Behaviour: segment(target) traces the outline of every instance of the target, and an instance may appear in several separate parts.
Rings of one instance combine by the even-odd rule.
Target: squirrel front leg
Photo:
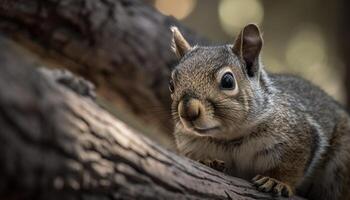
[[[199,160],[197,161],[211,168],[221,172],[224,172],[226,168],[224,161],[219,160],[215,159],[216,160],[212,160],[206,159],[208,160]]]
[[[296,185],[298,181],[302,179],[303,175],[304,163],[302,159],[300,163],[290,163],[288,164],[284,163],[262,174],[256,175],[252,180],[253,184],[256,186],[259,191],[271,193],[277,196],[281,196],[288,197],[292,196],[295,192]]]
[[[288,197],[292,196],[294,193],[294,187],[292,187],[289,183],[280,181],[277,179],[273,178],[269,176],[260,175],[256,175],[252,180],[253,184],[257,187],[259,191],[272,193],[277,196],[281,196]]]

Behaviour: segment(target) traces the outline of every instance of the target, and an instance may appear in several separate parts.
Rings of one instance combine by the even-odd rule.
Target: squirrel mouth
[[[219,127],[217,126],[213,126],[215,127],[205,128],[199,128],[193,127],[193,130],[201,134],[206,134],[210,133],[214,131],[218,131],[219,129]]]

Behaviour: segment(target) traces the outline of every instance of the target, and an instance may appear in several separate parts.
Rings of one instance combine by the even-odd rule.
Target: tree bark
[[[114,103],[118,108],[126,113],[133,113],[135,118],[141,119],[144,124],[148,124],[169,135],[172,131],[172,121],[170,115],[170,96],[168,90],[168,75],[171,67],[178,61],[170,50],[171,35],[169,27],[175,25],[179,26],[190,41],[204,43],[203,39],[192,33],[178,23],[174,18],[164,16],[145,3],[139,0],[7,0],[0,0],[0,30],[23,45],[38,53],[43,58],[59,67],[67,68],[77,74],[81,75],[91,81],[96,85],[99,95]]]
[[[0,199],[141,199],[272,199],[269,195],[260,193],[246,181],[225,175],[191,160],[179,156],[160,147],[121,121],[115,118],[96,104],[92,85],[80,78],[76,77],[65,71],[42,69],[38,70],[34,67],[38,65],[31,57],[23,56],[22,50],[0,36],[0,128]]]
[[[350,4],[349,1],[345,0],[341,0],[340,3],[339,20],[338,18],[339,26],[339,30],[337,30],[338,36],[338,41],[339,51],[340,57],[341,57],[344,64],[345,73],[344,78],[343,77],[344,82],[346,97],[346,107],[349,112],[350,110],[350,52],[350,37],[349,39],[350,32],[349,19],[350,15],[347,8],[349,8]]]

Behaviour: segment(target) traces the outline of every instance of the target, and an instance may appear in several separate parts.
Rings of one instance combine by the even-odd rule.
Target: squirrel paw
[[[253,184],[257,187],[258,190],[264,192],[268,192],[272,193],[277,196],[281,196],[288,197],[292,196],[293,194],[291,187],[287,184],[279,181],[273,178],[268,177],[259,175],[256,175],[252,180]]]
[[[223,172],[225,169],[225,162],[220,160],[199,160],[197,161],[209,167],[218,171],[219,171]]]

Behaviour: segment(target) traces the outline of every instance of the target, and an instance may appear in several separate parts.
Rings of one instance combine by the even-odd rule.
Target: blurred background
[[[268,0],[154,0],[149,2],[158,10],[164,14],[173,16],[192,29],[218,44],[229,43],[233,42],[234,38],[243,26],[249,23],[255,23],[259,24],[262,30],[265,43],[263,50],[263,62],[267,70],[271,72],[286,73],[291,73],[299,75],[311,81],[321,87],[343,104],[348,104],[349,100],[348,95],[346,73],[347,55],[342,53],[349,50],[347,38],[347,20],[349,19],[345,8],[345,4],[350,4],[342,0],[325,1],[323,0],[296,0],[290,1]]]

